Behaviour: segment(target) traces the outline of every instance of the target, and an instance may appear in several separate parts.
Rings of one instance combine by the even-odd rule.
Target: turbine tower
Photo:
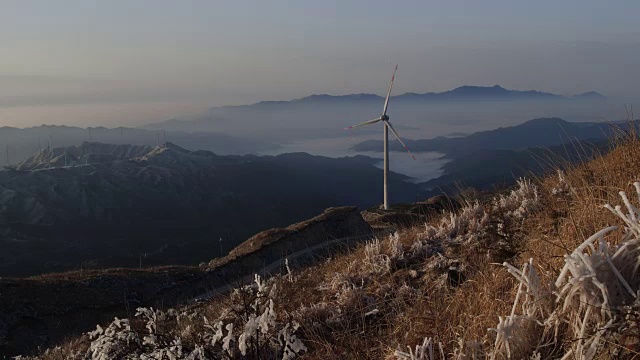
[[[400,137],[398,133],[394,128],[389,121],[389,117],[387,113],[390,97],[398,66],[396,65],[390,82],[384,105],[383,112],[381,117],[348,127],[347,130],[362,126],[373,124],[382,121],[384,125],[383,141],[384,145],[384,164],[383,168],[384,178],[384,209],[389,210],[388,188],[389,158],[388,131],[390,130],[412,158],[416,160]]]

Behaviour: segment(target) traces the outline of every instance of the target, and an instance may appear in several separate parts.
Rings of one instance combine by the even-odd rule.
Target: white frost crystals
[[[408,347],[409,352],[404,352],[397,349],[394,353],[395,357],[400,360],[436,360],[436,357],[434,355],[434,342],[433,338],[429,337],[425,337],[421,345],[416,345],[414,350]],[[438,342],[439,356],[440,359],[446,359],[444,352],[441,342]]]
[[[256,275],[254,284],[235,290],[232,296],[236,298],[233,303],[238,305],[228,310],[215,322],[211,322],[204,316],[202,324],[189,324],[181,328],[181,321],[195,317],[185,313],[177,313],[174,309],[164,312],[150,308],[138,308],[135,316],[143,320],[145,330],[135,330],[128,320],[115,319],[105,330],[100,326],[88,334],[92,341],[85,358],[94,360],[121,359],[164,359],[175,360],[179,359],[192,360],[241,358],[247,356],[258,356],[273,359],[290,360],[305,352],[307,348],[296,335],[299,325],[289,321],[282,323],[278,321],[274,307],[276,295],[275,282],[264,281]]]
[[[618,246],[606,241],[605,236],[616,230],[616,226],[607,227],[595,233],[564,258],[564,265],[553,286],[556,300],[548,310],[549,316],[545,318],[542,297],[552,294],[542,294],[532,260],[521,271],[508,264],[504,264],[520,283],[514,306],[514,312],[523,289],[525,296],[522,316],[543,326],[546,334],[562,324],[568,324],[571,337],[576,340],[566,352],[563,358],[572,358],[589,360],[595,357],[603,339],[608,334],[618,333],[620,329],[629,327],[626,308],[637,306],[640,287],[640,226],[639,211],[629,200],[625,192],[619,192],[627,211],[623,211],[621,206],[613,207],[607,203],[606,208],[622,220],[624,224],[624,232]],[[501,318],[497,330],[498,334],[494,354],[505,348],[507,357],[510,357],[509,341],[518,339],[510,336],[513,331],[513,325],[519,325],[510,319],[515,315],[513,311],[511,315],[505,319]],[[640,202],[640,182],[634,184]],[[551,341],[558,342],[557,337]]]
[[[431,260],[427,265],[433,267],[443,263],[449,265],[440,253],[442,249],[450,244],[469,246],[475,246],[481,241],[489,239],[496,245],[496,238],[491,236],[492,226],[496,227],[498,235],[507,236],[506,232],[520,226],[526,218],[541,205],[537,186],[527,179],[518,179],[516,188],[507,194],[494,197],[490,206],[483,206],[478,202],[468,204],[462,208],[460,212],[443,216],[441,222],[436,226],[427,225],[425,230],[411,246],[411,255],[415,257],[420,255],[428,257],[435,254],[442,260]],[[509,265],[509,271],[524,282],[520,286],[518,298],[522,298],[523,311],[531,316],[542,313],[538,301],[540,297],[540,280],[532,264],[528,262],[521,271]],[[515,315],[518,299],[510,316],[500,318],[500,323],[493,329],[497,334],[494,353],[505,351],[510,355],[512,340],[520,334],[521,323],[528,321],[529,315]],[[398,360],[405,360],[446,358],[443,353],[439,355],[433,351],[434,341],[426,337],[422,345],[417,345],[414,352],[410,347],[408,353],[398,349],[394,354]],[[459,346],[454,352],[453,359],[473,359],[490,357],[478,342],[466,342],[461,339]],[[377,246],[371,245],[372,250]]]

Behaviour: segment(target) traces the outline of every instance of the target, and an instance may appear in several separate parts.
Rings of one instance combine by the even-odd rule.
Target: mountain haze
[[[394,102],[401,101],[461,101],[478,100],[482,101],[499,100],[537,100],[542,99],[567,100],[577,100],[585,98],[606,100],[605,96],[595,91],[591,91],[584,93],[571,96],[560,95],[534,90],[529,90],[525,91],[505,89],[499,85],[495,85],[490,87],[480,86],[461,86],[449,91],[442,92],[408,93],[392,96],[390,100]],[[305,97],[288,101],[262,101],[251,105],[233,106],[233,108],[246,107],[291,106],[306,104],[347,103],[358,103],[377,102],[384,101],[384,97],[375,94],[361,93],[359,94],[338,95],[320,94],[315,94]]]
[[[437,93],[407,93],[391,97],[389,113],[396,125],[416,129],[402,135],[412,138],[416,132],[422,136],[429,134],[443,135],[453,132],[471,132],[512,125],[537,117],[558,116],[573,121],[597,120],[608,113],[607,98],[595,91],[573,96],[566,96],[532,90],[523,91],[506,89],[497,85],[492,87],[472,86],[462,86],[449,91]],[[263,101],[248,105],[214,107],[199,115],[181,117],[166,121],[145,125],[145,129],[158,130],[223,132],[234,136],[260,139],[283,143],[308,139],[337,138],[346,136],[342,130],[346,127],[380,115],[385,99],[378,95],[365,93],[344,95],[316,94],[288,101]],[[369,136],[375,131],[370,128],[360,128],[352,136]]]

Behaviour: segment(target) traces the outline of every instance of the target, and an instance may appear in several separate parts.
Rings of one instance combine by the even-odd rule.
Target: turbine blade
[[[388,90],[388,92],[385,101],[383,112],[383,117],[386,115],[389,103],[390,96],[395,78],[395,77],[398,67],[397,63],[396,65],[393,72],[393,73]]]
[[[410,156],[415,160],[417,160],[416,159],[411,152],[404,142],[403,142],[398,133],[393,127],[390,122],[386,121],[384,121],[385,125],[390,129],[397,139],[403,146]]]
[[[361,123],[345,128],[345,130],[348,130],[362,126],[372,124],[378,122],[382,120],[382,118],[379,118],[371,120]]]

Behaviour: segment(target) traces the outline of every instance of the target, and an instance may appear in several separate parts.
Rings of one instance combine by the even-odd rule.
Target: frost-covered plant
[[[292,271],[289,265],[289,263],[288,258],[285,258],[286,277],[289,282],[293,282],[294,280],[293,272]]]
[[[282,349],[282,360],[288,360],[293,359],[298,356],[298,355],[307,351],[307,349],[303,342],[298,338],[295,334],[299,327],[299,323],[293,322],[292,323],[288,323],[278,332],[277,339],[280,349]]]
[[[425,231],[411,249],[415,253],[423,252],[429,249],[433,242],[466,244],[473,243],[485,236],[491,222],[504,223],[516,220],[520,222],[539,206],[538,188],[530,181],[523,178],[517,181],[517,187],[507,195],[501,195],[494,198],[490,209],[486,209],[477,202],[465,206],[457,213],[451,213],[443,218],[437,226],[426,225]]]
[[[522,329],[522,323],[526,320],[528,320],[527,317],[519,315],[512,314],[505,317],[499,316],[499,321],[496,327],[488,330],[496,332],[496,338],[493,351],[491,355],[491,359],[495,359],[496,355],[504,349],[506,352],[507,358],[511,358],[511,348],[513,344],[513,341],[519,338],[518,330]]]
[[[400,236],[398,232],[394,232],[396,233],[389,235],[389,256],[393,261],[403,260],[405,255],[404,249],[400,241]]]
[[[477,233],[486,226],[489,219],[489,215],[481,205],[477,201],[474,204],[465,206],[459,214],[451,213],[449,214],[449,218],[443,218],[440,226],[438,229],[427,229],[427,232],[432,232],[435,230],[435,235],[439,237],[444,236],[453,241],[458,240],[470,234],[472,235]]]
[[[275,327],[276,317],[274,309],[274,303],[267,293],[267,288],[261,280],[260,276],[256,274],[255,280],[258,290],[254,299],[251,305],[251,311],[245,320],[243,333],[239,335],[238,340],[239,349],[242,355],[246,355],[249,348],[253,346],[253,350],[257,354],[265,343],[269,341],[268,335],[271,329]]]
[[[141,340],[137,333],[132,330],[128,319],[119,319],[116,317],[112,323],[105,328],[97,325],[96,330],[89,332],[88,335],[92,341],[87,353],[87,358],[95,360],[104,360],[127,356],[127,347],[130,345],[140,345]]]
[[[409,352],[404,352],[397,349],[394,353],[395,357],[399,360],[436,360],[436,357],[434,355],[434,339],[430,337],[425,337],[422,344],[416,345],[414,350],[409,346],[407,346]],[[439,354],[439,358],[444,360],[445,358],[444,351],[441,343],[438,341]]]
[[[128,319],[115,319],[106,329],[98,325],[96,330],[88,333],[91,343],[85,357],[86,359],[103,360],[116,358],[121,359],[180,359],[195,360],[204,358],[204,350],[200,345],[191,350],[183,348],[181,337],[174,334],[163,334],[158,331],[159,321],[167,319],[167,314],[152,308],[137,308],[136,317],[142,317],[146,323],[146,332],[140,332],[133,329]],[[172,312],[171,316],[178,316]]]
[[[224,338],[223,328],[225,324],[221,321],[219,321],[214,324],[210,323],[206,316],[203,316],[204,323],[204,327],[207,331],[204,333],[203,337],[207,344],[211,346],[214,346]],[[227,350],[229,349],[224,349]]]
[[[516,188],[506,195],[496,196],[489,206],[483,206],[476,202],[466,205],[457,213],[451,213],[443,217],[438,225],[426,225],[425,230],[411,246],[411,254],[414,258],[422,256],[429,258],[437,254],[437,258],[427,265],[428,268],[436,268],[441,269],[453,267],[454,271],[458,271],[465,266],[456,259],[448,259],[442,255],[447,247],[458,245],[463,245],[468,248],[479,247],[490,249],[496,254],[499,249],[508,250],[513,246],[513,240],[520,234],[516,230],[520,228],[525,218],[539,207],[539,200],[537,188],[530,180],[520,179]]]
[[[139,307],[135,315],[137,317],[141,316],[145,320],[146,326],[148,333],[143,340],[145,345],[156,345],[160,341],[159,337],[158,328],[158,321],[165,319],[165,314],[161,311],[152,309],[153,307],[149,308]]]
[[[396,231],[394,234],[389,235],[388,240],[386,241],[375,238],[365,244],[364,251],[365,252],[364,259],[356,261],[352,266],[355,268],[360,268],[364,275],[381,274],[390,272],[398,262],[404,260],[405,253],[402,245],[399,241],[400,237]]]
[[[367,272],[370,272],[371,274],[382,273],[388,273],[391,269],[391,260],[390,256],[384,253],[383,246],[379,239],[375,238],[367,243],[365,246],[365,256],[362,263]]]
[[[571,194],[572,190],[569,184],[566,180],[565,174],[562,170],[558,169],[557,172],[558,177],[556,181],[551,190],[551,194],[555,196],[567,196]]]
[[[519,179],[517,182],[517,187],[506,196],[502,195],[495,199],[494,200],[493,209],[504,211],[510,217],[519,220],[523,219],[532,211],[536,208],[539,201],[537,186],[527,179]]]
[[[543,325],[535,319],[545,316],[545,311],[542,305],[542,297],[540,279],[533,265],[533,259],[530,259],[521,270],[507,263],[503,263],[509,273],[517,279],[519,283],[515,299],[512,308],[511,315],[504,317],[500,316],[496,327],[488,330],[495,331],[496,335],[493,352],[491,354],[491,359],[495,359],[498,354],[504,350],[508,358],[511,358],[513,342],[521,339],[527,322],[534,322]],[[521,303],[522,314],[516,314],[518,303]]]
[[[322,284],[320,288],[329,289],[332,291],[335,302],[340,306],[347,307],[351,307],[355,304],[359,303],[364,297],[364,278],[357,276],[350,276],[350,274],[340,273],[336,273],[329,284]]]
[[[462,338],[458,338],[458,346],[454,350],[452,356],[452,360],[475,360],[484,359],[488,357],[484,348],[480,342],[476,341],[466,341]]]
[[[516,310],[517,305],[523,293],[525,298],[522,301],[522,311],[524,315],[533,318],[537,315],[544,316],[543,301],[543,295],[541,287],[540,279],[533,265],[533,259],[530,259],[529,262],[524,264],[522,270],[520,270],[509,264],[507,262],[503,263],[509,273],[513,275],[519,282],[518,288],[512,311],[512,315],[514,315]]]
[[[232,321],[226,325],[227,335],[222,339],[223,349],[230,354],[234,354],[232,342],[237,342],[237,349],[242,356],[251,355],[255,357],[275,357],[281,359],[291,359],[308,349],[295,333],[300,325],[294,322],[278,323],[273,301],[277,296],[276,282],[264,280],[256,273],[253,285],[244,287],[234,292],[232,300],[237,306],[225,315],[215,327],[209,327],[215,332],[211,340],[216,342],[220,339],[222,323]],[[237,332],[234,332],[234,322],[236,326]],[[237,314],[234,318],[231,314]]]
[[[558,289],[558,302],[562,304],[561,313],[570,325],[574,335],[578,340],[572,354],[590,360],[595,354],[601,338],[606,331],[614,328],[615,323],[619,321],[622,307],[638,301],[638,291],[640,291],[640,279],[638,272],[640,265],[640,222],[638,208],[631,203],[625,192],[620,191],[620,195],[627,210],[626,214],[620,205],[613,207],[607,203],[605,207],[624,222],[624,234],[619,244],[615,245],[606,241],[605,236],[618,228],[613,226],[601,230],[582,243],[572,254],[565,256],[565,264],[555,284]],[[640,183],[635,181],[634,185],[640,202]]]
[[[623,211],[621,206],[613,207],[607,204],[606,208],[621,219],[625,225],[624,233],[620,242],[616,245],[606,241],[605,236],[616,230],[616,226],[607,227],[595,233],[564,258],[564,265],[555,283],[557,305],[546,319],[539,280],[531,260],[520,270],[508,264],[504,264],[508,270],[520,282],[511,315],[505,318],[500,317],[496,330],[497,336],[493,356],[504,349],[509,358],[511,342],[518,339],[513,333],[522,328],[522,319],[535,320],[537,324],[545,326],[545,333],[553,328],[556,332],[560,323],[568,323],[572,339],[576,339],[574,344],[565,354],[563,358],[573,358],[589,360],[595,357],[603,337],[609,332],[616,332],[628,326],[628,310],[639,301],[638,296],[640,292],[640,277],[638,273],[640,266],[640,224],[639,211],[629,200],[625,192],[619,192],[627,211]],[[522,302],[523,315],[514,314],[522,293],[526,296]],[[640,202],[640,182],[634,184]]]
[[[640,211],[632,204],[624,191],[620,191],[619,193],[627,209],[626,215],[622,210],[620,205],[615,206],[615,208],[608,204],[604,207],[624,221],[626,233],[623,241],[634,239],[640,239]],[[640,182],[635,182],[633,184],[638,195],[638,199],[640,202]]]
[[[419,235],[418,239],[412,244],[411,251],[414,256],[425,256],[429,257],[440,252],[442,247],[452,243],[459,243],[459,244],[471,242],[482,236],[484,231],[489,223],[489,213],[477,202],[462,208],[459,213],[451,213],[443,217],[438,226],[425,225],[425,232]]]
[[[293,312],[293,318],[305,319],[307,326],[317,331],[321,328],[325,328],[326,326],[333,327],[339,324],[343,321],[343,313],[342,308],[333,302],[322,301],[320,302],[302,306]]]
[[[144,322],[144,330],[135,330],[128,320],[115,319],[107,328],[97,326],[96,330],[89,333],[91,343],[85,358],[101,360],[112,359],[139,359],[200,360],[213,358],[226,359],[242,356],[249,356],[257,358],[292,359],[306,351],[306,347],[296,333],[300,325],[292,321],[279,323],[275,309],[276,289],[274,281],[268,282],[256,275],[254,284],[234,291],[235,300],[233,308],[226,312],[218,319],[212,322],[202,315],[203,323],[199,328],[196,332],[192,323],[181,328],[180,323],[184,318],[194,321],[197,317],[186,312],[180,313],[172,309],[164,312],[151,308],[138,308],[135,316]]]

